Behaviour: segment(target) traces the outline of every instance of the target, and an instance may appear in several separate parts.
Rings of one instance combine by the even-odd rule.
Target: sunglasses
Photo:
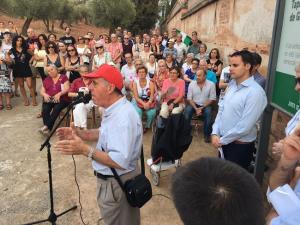
[[[70,50],[67,51],[69,52],[74,52],[75,50],[74,49],[70,49]]]
[[[98,46],[100,47],[94,47],[97,49],[103,49],[103,46]]]
[[[300,77],[295,77],[295,81],[296,85],[299,84],[300,84]]]
[[[48,49],[53,48],[55,47],[53,46],[48,46]]]

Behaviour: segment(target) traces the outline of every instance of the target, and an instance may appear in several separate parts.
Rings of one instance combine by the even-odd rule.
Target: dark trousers
[[[251,162],[253,159],[253,154],[255,151],[255,143],[253,142],[246,144],[239,144],[232,142],[234,143],[226,144],[228,145],[223,145],[222,148],[224,154],[224,158],[239,165],[245,169],[248,170],[249,167]]]
[[[204,136],[206,137],[210,137],[211,133],[211,106],[208,106],[203,109],[202,114],[204,121]],[[191,105],[187,105],[184,111],[184,115],[187,120],[190,121],[192,120],[192,117],[195,112],[195,110]],[[201,106],[196,106],[199,107]]]
[[[44,67],[36,67],[37,70],[43,81],[46,77],[47,77],[44,71]]]
[[[44,102],[42,106],[42,110],[43,122],[48,128],[50,130],[52,130],[54,124],[59,114],[64,108],[68,106],[69,103],[65,101],[61,101],[58,103],[48,103]]]

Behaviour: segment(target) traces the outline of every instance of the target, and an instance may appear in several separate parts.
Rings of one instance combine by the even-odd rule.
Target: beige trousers
[[[104,180],[97,177],[97,199],[98,205],[100,209],[103,220],[105,225],[140,225],[140,209],[138,208],[131,207],[127,201],[126,197],[123,191],[114,177]],[[136,170],[128,173],[121,176],[121,179],[123,183],[127,180],[132,178],[138,174]]]

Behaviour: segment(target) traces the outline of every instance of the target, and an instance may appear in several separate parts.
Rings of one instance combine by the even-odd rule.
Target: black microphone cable
[[[74,166],[74,175],[75,181],[78,191],[79,200],[80,210],[80,216],[81,222],[85,225],[87,225],[84,221],[83,219],[82,212],[83,209],[81,201],[81,193],[79,185],[77,179],[77,172],[76,163],[74,157],[74,155],[72,155],[73,162]]]

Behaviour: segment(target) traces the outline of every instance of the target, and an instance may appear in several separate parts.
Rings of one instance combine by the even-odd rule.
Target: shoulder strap
[[[124,185],[120,178],[120,177],[117,173],[115,169],[116,168],[112,168],[110,167],[111,170],[114,176],[114,178],[115,178],[122,189],[124,192],[125,190]],[[141,150],[141,154],[140,158],[141,162],[141,174],[145,175],[144,157],[143,150],[143,146],[142,144]],[[105,152],[103,148],[102,147],[102,151]]]

